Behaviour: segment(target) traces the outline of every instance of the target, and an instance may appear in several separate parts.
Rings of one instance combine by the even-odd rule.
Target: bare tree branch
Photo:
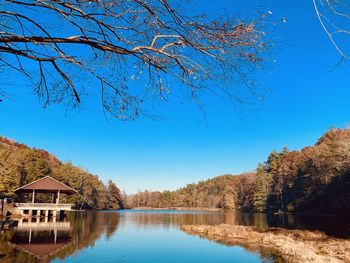
[[[204,16],[187,17],[175,5],[175,1],[155,0],[142,1],[138,0],[119,1],[111,0],[5,0],[0,6],[0,68],[4,67],[31,78],[36,81],[35,91],[43,101],[44,107],[53,103],[73,103],[74,108],[80,104],[84,87],[96,90],[100,93],[103,109],[119,119],[133,119],[140,114],[146,114],[142,106],[145,98],[155,91],[159,99],[166,101],[175,85],[178,92],[188,93],[195,99],[200,91],[210,90],[217,94],[220,90],[240,102],[239,94],[241,89],[245,89],[256,97],[254,83],[251,79],[251,73],[261,68],[268,55],[267,41],[259,23],[254,21],[245,22],[232,18],[211,20]]]
[[[346,50],[346,45],[343,39],[344,35],[350,35],[350,2],[342,0],[313,0],[313,3],[316,14],[323,29],[329,38],[331,42],[339,54],[341,55],[342,59],[350,59],[350,50]]]

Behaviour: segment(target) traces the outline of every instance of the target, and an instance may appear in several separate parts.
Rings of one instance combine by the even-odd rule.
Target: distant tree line
[[[273,151],[264,163],[259,164],[255,172],[238,175],[224,175],[196,184],[190,184],[185,187],[175,191],[154,192],[144,191],[128,197],[126,205],[130,207],[135,207],[139,206],[160,208],[171,207],[192,207],[219,208],[250,212],[313,212],[339,214],[346,214],[350,213],[350,156],[350,129],[338,129],[332,128],[318,140],[314,146],[305,148],[300,151],[289,151],[286,147],[280,152]]]
[[[68,202],[73,203],[77,209],[116,209],[123,208],[122,196],[120,191],[113,181],[109,181],[107,186],[96,176],[84,170],[69,163],[63,163],[54,156],[43,150],[30,148],[23,144],[17,143],[5,138],[0,137],[0,198],[7,197],[18,199],[20,197],[14,196],[13,191],[17,188],[45,176],[50,176],[68,185],[79,192],[72,196],[64,196],[61,198]],[[38,195],[38,199],[45,199],[44,195]]]
[[[222,201],[223,195],[228,189],[233,189],[237,180],[236,176],[230,175],[224,175],[200,182],[197,184],[190,184],[176,191],[166,191],[162,192],[158,191],[151,192],[151,191],[138,192],[137,194],[128,196],[126,202],[126,206],[131,207],[153,207],[157,208],[172,207],[206,207],[213,208],[222,207],[223,199]]]

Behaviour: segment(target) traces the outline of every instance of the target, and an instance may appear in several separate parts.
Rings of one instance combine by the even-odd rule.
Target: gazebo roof
[[[77,191],[72,188],[68,186],[49,176],[46,176],[42,178],[30,183],[23,186],[13,191],[18,194],[31,192],[35,189],[35,192],[48,193],[56,192],[60,191],[61,193],[72,194],[78,193]]]

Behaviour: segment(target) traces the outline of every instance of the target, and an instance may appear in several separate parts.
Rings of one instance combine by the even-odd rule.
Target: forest
[[[114,182],[110,181],[106,185],[96,176],[80,168],[75,166],[71,163],[63,163],[51,154],[44,150],[40,149],[31,148],[23,144],[20,144],[6,138],[0,136],[0,198],[9,197],[7,198],[20,198],[14,195],[13,191],[17,188],[45,176],[50,176],[68,185],[79,192],[77,195],[66,197],[68,202],[74,203],[76,209],[95,209],[99,210],[106,209],[118,209],[123,208],[121,193],[119,189]]]
[[[54,156],[44,150],[31,148],[0,136],[0,196],[5,197],[13,197],[13,190],[37,179],[48,175],[53,177],[77,190],[79,194],[67,198],[67,201],[75,203],[75,209],[117,209],[141,207],[166,208],[176,207],[193,208],[218,208],[248,212],[276,212],[299,213],[309,212],[333,214],[349,214],[350,191],[348,190],[350,186],[350,129],[343,129],[331,128],[313,146],[291,151],[285,148],[281,151],[272,151],[266,161],[258,165],[255,171],[238,175],[227,174],[194,184],[190,184],[175,191],[146,191],[125,197],[115,183],[111,181],[106,185],[96,176],[70,163],[63,163]]]
[[[312,213],[335,214],[350,214],[350,190],[350,129],[331,128],[317,141],[315,145],[298,150],[289,151],[287,147],[280,151],[272,151],[264,163],[259,164],[254,172],[237,175],[224,175],[184,187],[175,191],[144,191],[128,197],[126,207],[144,207],[165,208],[169,207],[218,208],[248,212]]]

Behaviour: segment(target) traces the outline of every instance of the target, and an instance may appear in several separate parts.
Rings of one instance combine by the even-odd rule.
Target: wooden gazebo
[[[52,211],[53,216],[57,216],[57,212],[71,210],[74,204],[68,204],[60,203],[60,194],[72,195],[77,193],[77,191],[70,187],[49,176],[47,176],[42,178],[21,187],[15,190],[14,192],[19,195],[22,194],[31,194],[32,203],[17,203],[18,208],[22,214],[27,214],[32,217],[34,211],[36,211],[36,215],[39,216],[41,215],[41,211],[45,211],[45,216],[48,217]],[[52,195],[52,199],[51,203],[35,203],[35,193],[43,193]]]

